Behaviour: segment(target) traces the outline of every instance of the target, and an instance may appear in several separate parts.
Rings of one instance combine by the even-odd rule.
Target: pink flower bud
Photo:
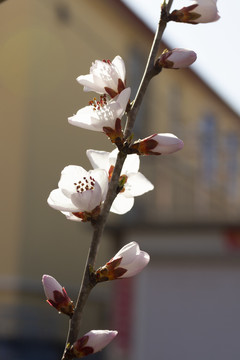
[[[216,0],[196,0],[195,3],[189,6],[181,8],[180,10],[174,10],[169,16],[169,20],[172,20],[178,22],[182,22],[195,24],[200,23],[207,23],[216,21],[220,18],[216,4]]]
[[[174,135],[169,133],[162,133],[158,134],[154,134],[142,140],[137,141],[131,146],[131,150],[134,152],[138,153],[140,155],[159,155],[164,154],[162,155],[170,154],[182,149],[184,144],[183,141]]]
[[[195,52],[190,50],[177,48],[170,51],[166,50],[165,50],[157,61],[157,63],[158,67],[159,65],[165,68],[172,68],[176,69],[183,68],[190,66],[196,60],[197,56]]]
[[[135,242],[131,242],[123,247],[107,264],[97,270],[96,273],[97,281],[102,282],[100,281],[114,280],[114,279],[131,277],[142,271],[144,267],[148,264],[150,258],[149,254],[145,252],[140,250],[139,245]]]
[[[103,330],[91,330],[90,332],[86,333],[83,337],[79,339],[73,344],[72,349],[73,355],[78,358],[82,358],[83,357],[97,352],[100,351],[110,343],[115,337],[118,333],[117,331]]]
[[[49,275],[43,275],[42,280],[44,290],[47,300],[47,301],[51,306],[55,307],[58,311],[67,315],[72,316],[74,308],[74,306],[71,300],[68,296],[67,293],[63,287],[58,283],[56,279]]]

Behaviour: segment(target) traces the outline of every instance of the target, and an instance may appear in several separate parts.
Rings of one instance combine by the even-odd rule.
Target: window
[[[205,185],[209,186],[213,186],[216,181],[216,175],[218,163],[217,162],[217,158],[218,136],[217,131],[216,120],[213,114],[209,113],[203,117],[200,123],[200,157],[202,161],[202,179]]]

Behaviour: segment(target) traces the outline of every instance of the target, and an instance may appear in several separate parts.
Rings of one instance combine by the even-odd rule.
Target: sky
[[[194,50],[197,54],[197,60],[191,67],[240,115],[240,17],[240,0],[218,0],[217,5],[221,18],[217,22],[195,25],[170,22],[167,26],[163,38],[171,48],[184,48]],[[155,32],[159,18],[161,0],[121,0],[126,4]],[[174,0],[171,10],[178,9],[184,6],[192,4],[191,0]]]

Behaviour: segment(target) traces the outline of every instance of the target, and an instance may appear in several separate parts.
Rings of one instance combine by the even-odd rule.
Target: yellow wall
[[[134,49],[146,60],[152,39],[151,32],[118,2],[91,0],[30,0],[12,1],[3,2],[0,11],[0,65],[1,166],[1,220],[2,246],[0,266],[0,278],[11,285],[8,291],[23,303],[34,302],[37,309],[44,298],[40,283],[42,273],[48,273],[54,276],[61,282],[75,291],[79,283],[91,235],[89,225],[69,222],[59,213],[48,207],[46,200],[50,191],[56,187],[62,168],[70,163],[90,168],[84,152],[89,148],[110,151],[113,147],[104,135],[79,129],[69,125],[66,119],[87,103],[95,94],[83,93],[82,88],[75,79],[78,75],[88,73],[91,62],[97,59],[112,58],[119,54],[125,59],[129,80],[134,64],[130,66],[131,54]],[[147,110],[140,129],[141,137],[156,132],[173,132],[185,141],[185,149],[169,157],[143,158],[143,173],[154,182],[156,190],[136,201],[136,208],[144,214],[146,220],[159,222],[192,221],[239,221],[239,192],[232,199],[224,190],[228,177],[224,168],[224,148],[220,146],[217,186],[208,188],[201,181],[198,125],[200,116],[208,109],[215,114],[221,139],[230,131],[240,135],[239,117],[228,108],[191,70],[165,70],[152,81],[145,100]],[[174,87],[180,90],[180,123],[169,123],[169,95]],[[115,244],[109,236],[105,236],[100,252],[99,265],[115,253]],[[21,290],[21,297],[15,282],[19,285],[18,279],[28,288],[28,292]],[[31,293],[32,281],[36,287],[35,298]],[[124,216],[121,221],[127,221],[136,215]],[[111,215],[111,222],[120,221],[116,215]],[[59,18],[59,13],[63,15],[64,21]],[[3,284],[0,292],[5,293]],[[240,178],[238,162],[238,183]]]

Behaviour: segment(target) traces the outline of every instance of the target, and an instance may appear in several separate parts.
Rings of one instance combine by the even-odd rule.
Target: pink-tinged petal
[[[114,213],[121,215],[126,213],[129,211],[130,211],[134,204],[134,198],[132,197],[125,197],[120,194],[114,200],[110,210],[113,214]]]
[[[99,351],[103,349],[106,346],[116,337],[118,333],[117,331],[103,330],[93,330],[85,334],[90,337],[89,338],[87,345],[88,346],[90,346],[94,348],[94,353]]]
[[[49,275],[43,275],[42,280],[44,291],[47,299],[50,300],[55,300],[54,297],[54,291],[62,292],[63,287],[60,285],[56,279]]]
[[[65,289],[51,276],[47,275],[43,275],[42,280],[44,290],[47,300],[48,303],[55,308],[60,312],[70,316],[72,316],[74,310],[74,306]]]
[[[158,64],[163,67],[176,69],[183,68],[190,66],[196,60],[197,56],[195,52],[190,50],[184,49],[179,49],[174,49],[170,51],[164,51],[163,53],[157,61],[157,65]]]
[[[142,173],[138,172],[139,173],[134,173],[128,174],[127,184],[125,186],[125,190],[122,194],[127,197],[135,196],[139,196],[145,193],[154,189],[153,185]]]
[[[161,133],[163,134],[158,134],[154,135],[151,139],[156,141],[157,142],[157,146],[151,151],[159,153],[158,152],[162,154],[170,154],[182,149],[184,145],[183,141],[174,135],[169,133]]]
[[[127,272],[126,272],[120,277],[123,278],[127,278],[133,276],[134,276],[140,272],[146,267],[150,260],[150,258],[149,254],[143,251],[140,251],[140,252],[136,257],[134,261],[125,268],[127,268]],[[122,264],[120,265],[124,267]]]
[[[140,252],[140,250],[139,245],[135,242],[131,242],[127,244],[120,249],[111,260],[116,260],[114,259],[122,258],[120,265],[121,267],[125,267],[132,263]]]
[[[62,191],[60,189],[56,189],[52,191],[51,192],[47,200],[48,204],[48,205],[57,210],[61,211],[74,212],[79,211],[77,207],[72,203],[71,199],[70,199],[64,195]]]
[[[131,242],[120,249],[113,258],[102,267],[99,268],[96,272],[96,278],[98,282],[117,279],[130,277],[135,275],[142,271],[147,265],[149,262],[150,258],[149,254],[145,252],[140,250],[139,245],[135,242]]]
[[[218,11],[215,0],[197,0],[191,5],[174,11],[170,13],[169,18],[169,20],[172,20],[177,22],[192,23],[190,24],[207,23],[217,21],[220,17],[218,13]]]
[[[78,358],[80,358],[97,352],[102,350],[105,347],[115,338],[118,333],[117,331],[103,330],[91,330],[73,344],[72,349],[73,354]]]
[[[200,16],[199,18],[192,22],[199,23],[205,23],[214,22],[220,19],[220,16],[219,16],[215,0],[197,0],[199,1],[195,1],[195,4],[199,5],[192,11],[195,13],[199,14]]]
[[[90,162],[94,169],[101,168],[99,169],[103,169],[108,172],[109,170],[109,154],[111,153],[104,151],[99,151],[90,149],[86,151],[87,156]]]

